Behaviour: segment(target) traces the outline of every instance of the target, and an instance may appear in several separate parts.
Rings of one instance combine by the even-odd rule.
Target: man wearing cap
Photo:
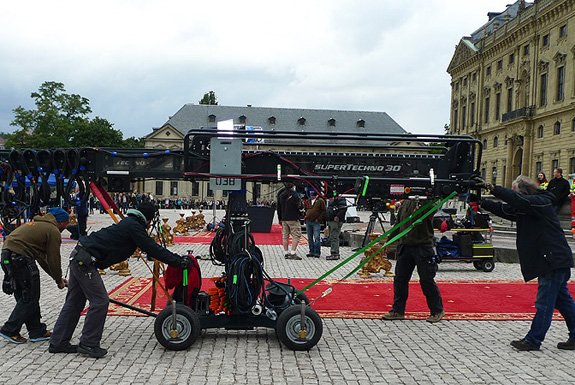
[[[130,257],[138,247],[150,256],[171,266],[185,269],[190,266],[190,258],[177,255],[160,246],[148,235],[147,230],[155,214],[155,208],[152,202],[140,203],[137,209],[131,209],[127,211],[127,216],[118,223],[81,237],[77,245],[70,255],[70,276],[67,297],[53,330],[49,349],[49,353],[73,353],[78,352],[96,358],[102,357],[107,354],[107,350],[100,347],[109,301],[108,293],[97,269],[105,269]],[[89,306],[80,338],[79,345],[72,345],[70,342],[87,299]]]
[[[54,279],[59,289],[63,289],[67,281],[62,278],[60,249],[61,243],[61,233],[68,224],[69,216],[67,212],[58,207],[49,209],[45,216],[35,216],[32,221],[19,226],[6,237],[1,254],[2,269],[4,273],[3,290],[6,294],[14,294],[16,305],[5,324],[0,329],[0,336],[15,344],[22,344],[28,340],[20,335],[21,328],[25,323],[31,341],[36,342],[50,339],[51,333],[46,329],[46,325],[40,321],[41,315],[39,302],[40,296],[40,276],[36,261],[48,275]]]

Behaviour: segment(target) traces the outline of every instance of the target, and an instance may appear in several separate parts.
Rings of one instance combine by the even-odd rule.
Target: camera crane
[[[478,176],[482,150],[480,142],[468,136],[275,131],[271,132],[223,131],[212,128],[190,130],[185,137],[183,150],[89,148],[69,149],[0,151],[0,184],[3,188],[0,197],[0,209],[4,231],[8,232],[22,220],[22,213],[28,209],[34,215],[43,206],[57,205],[62,197],[71,204],[70,194],[76,183],[83,201],[87,199],[91,184],[99,187],[106,178],[109,186],[125,186],[125,181],[150,178],[168,180],[209,181],[212,189],[230,190],[225,227],[216,233],[211,249],[212,261],[224,267],[223,277],[219,282],[229,305],[218,314],[208,309],[206,297],[193,309],[180,305],[165,309],[157,316],[155,330],[158,341],[169,349],[180,350],[189,347],[197,338],[201,329],[219,327],[238,329],[250,329],[257,326],[275,328],[282,343],[294,350],[307,350],[316,345],[322,334],[322,322],[305,295],[289,284],[277,282],[267,276],[263,268],[263,256],[251,237],[245,186],[247,181],[270,183],[290,182],[302,186],[312,186],[325,198],[352,193],[358,195],[358,204],[376,205],[387,199],[429,199],[464,193],[476,188],[472,177]],[[56,199],[50,196],[50,183],[56,187]]]

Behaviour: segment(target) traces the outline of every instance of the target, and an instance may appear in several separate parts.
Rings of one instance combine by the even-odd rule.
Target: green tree
[[[128,138],[123,141],[123,147],[130,148],[144,148],[145,146],[144,139],[142,138],[137,138],[132,136]]]
[[[214,91],[208,91],[210,92],[204,94],[203,98],[199,101],[199,104],[208,105],[218,105],[217,98]]]
[[[91,147],[125,147],[121,131],[113,128],[113,124],[100,116],[90,120],[87,115],[92,112],[88,99],[76,94],[67,94],[63,84],[58,82],[44,82],[37,92],[32,92],[31,97],[35,100],[36,109],[27,110],[20,106],[13,110],[15,117],[11,124],[16,130],[7,136],[6,147],[24,148]],[[136,142],[133,139],[130,143]]]

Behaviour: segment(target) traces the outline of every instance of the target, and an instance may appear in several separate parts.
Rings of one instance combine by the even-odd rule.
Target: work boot
[[[86,354],[94,358],[99,358],[104,356],[107,354],[107,350],[98,346],[88,346],[81,343],[80,342],[77,349],[78,353]]]
[[[382,315],[382,319],[387,320],[403,320],[405,319],[405,315],[403,314],[401,314],[393,310],[389,311],[389,312]]]
[[[427,322],[434,323],[438,322],[445,316],[445,312],[443,311],[442,311],[439,313],[430,315],[426,320]]]
[[[559,349],[566,350],[575,350],[575,339],[569,339],[568,341],[564,342],[560,342],[557,344],[557,348]]]
[[[69,344],[61,347],[50,344],[48,349],[49,353],[77,353],[78,351],[78,345],[73,345]]]
[[[529,342],[524,338],[520,340],[515,340],[511,342],[511,346],[512,346],[520,351],[528,351],[539,350],[539,347]]]

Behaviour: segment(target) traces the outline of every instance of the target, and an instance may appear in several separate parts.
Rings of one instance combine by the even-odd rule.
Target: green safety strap
[[[415,212],[370,243],[362,248],[352,255],[318,278],[307,286],[296,293],[296,297],[301,294],[322,280],[366,250],[377,243],[382,239],[422,212],[437,202],[437,199],[427,203]],[[336,284],[341,282],[356,272],[377,254],[390,244],[398,239],[399,239],[412,230],[413,227],[418,224],[447,201],[455,196],[457,192],[452,192],[450,195],[442,200],[432,208],[415,221],[405,230],[384,244],[377,252],[366,258],[355,268],[351,272],[334,284],[322,294],[322,297],[328,294]]]
[[[184,287],[188,285],[188,273],[187,269],[184,269],[183,272],[183,285]]]

